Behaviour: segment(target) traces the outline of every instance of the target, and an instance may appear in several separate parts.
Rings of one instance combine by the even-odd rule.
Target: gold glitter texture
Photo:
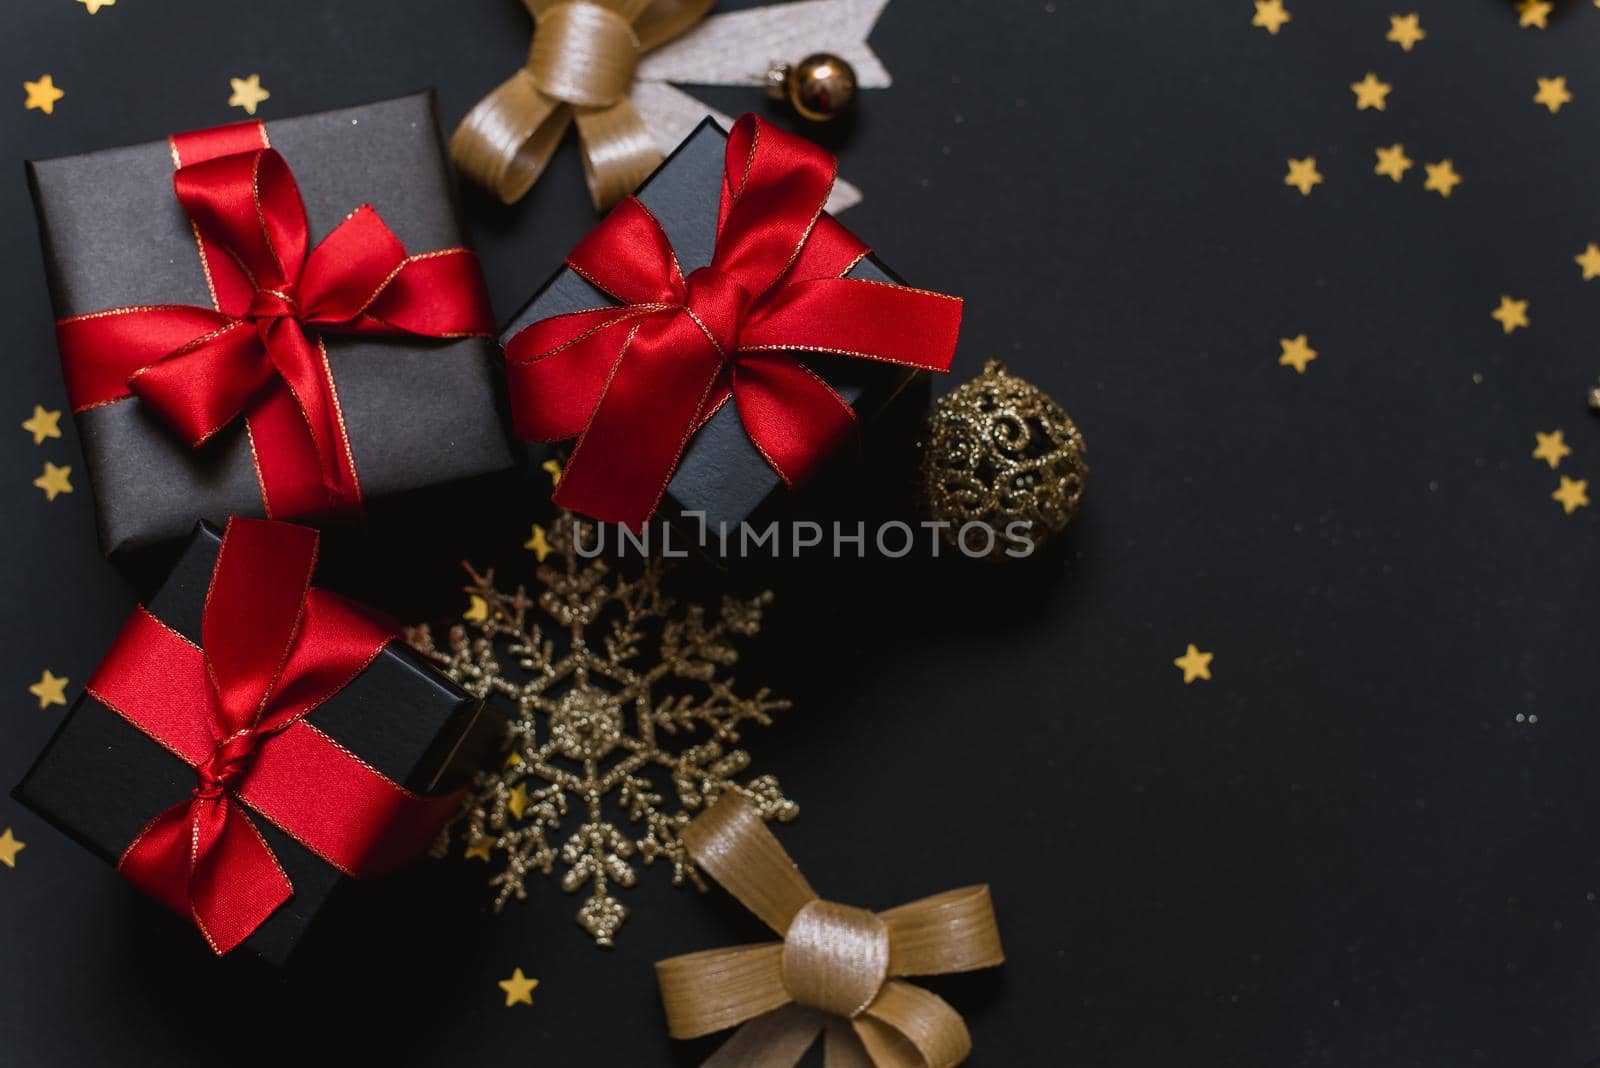
[[[464,589],[476,610],[437,643],[428,626],[413,628],[407,637],[467,690],[512,704],[507,753],[496,768],[478,773],[467,801],[434,848],[440,856],[458,839],[468,854],[494,863],[495,909],[527,896],[529,875],[555,876],[565,892],[590,891],[575,920],[600,946],[609,946],[630,911],[611,891],[636,885],[639,864],[667,863],[675,885],[706,886],[678,834],[693,816],[722,794],[735,791],[750,800],[765,819],[790,820],[799,813],[771,775],[738,782],[752,762],[739,741],[747,724],[770,725],[773,713],[790,707],[763,688],[748,697],[737,694],[725,672],[738,662],[736,640],[757,635],[770,593],[746,600],[726,598],[714,617],[698,605],[680,609],[663,593],[661,560],[649,557],[630,578],[613,561],[580,559],[572,542],[576,522],[586,545],[597,537],[593,526],[565,512],[547,531],[549,562],[535,567],[536,597],[520,586],[509,595],[496,587],[494,573],[467,568],[472,583]]]

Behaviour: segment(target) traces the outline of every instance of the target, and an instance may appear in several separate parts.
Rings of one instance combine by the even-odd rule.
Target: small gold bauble
[[[853,105],[857,89],[857,79],[853,67],[841,57],[828,53],[815,53],[793,64],[785,63],[775,64],[768,70],[767,91],[770,98],[788,101],[797,113],[809,121],[826,122],[845,112]]]
[[[949,524],[941,529],[950,544],[977,545],[979,538],[960,540],[961,527],[972,522],[990,525],[995,534],[990,555],[998,557],[1017,544],[1006,533],[1013,523],[1028,523],[1026,537],[1039,545],[1063,531],[1077,513],[1086,485],[1085,441],[1067,413],[1046,393],[1024,380],[1007,373],[1001,360],[990,358],[980,375],[937,401],[926,422],[922,441],[921,490],[930,518]]]

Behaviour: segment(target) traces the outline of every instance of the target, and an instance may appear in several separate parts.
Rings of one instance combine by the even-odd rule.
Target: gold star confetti
[[[44,491],[48,500],[53,502],[59,494],[72,492],[73,488],[69,480],[71,466],[58,466],[46,460],[43,473],[32,482],[34,486]]]
[[[51,74],[43,74],[37,82],[24,80],[23,84],[26,94],[25,109],[37,109],[48,115],[53,114],[55,104],[65,96],[64,92],[55,86]]]
[[[22,428],[31,432],[35,446],[41,444],[48,438],[61,438],[61,432],[59,428],[60,410],[48,410],[36,404],[31,417],[21,423]]]
[[[39,681],[28,687],[28,692],[38,699],[38,706],[41,711],[52,704],[66,706],[65,689],[69,682],[68,677],[56,677],[47,668],[42,674]]]
[[[1420,26],[1420,18],[1418,14],[1403,15],[1395,14],[1390,16],[1390,28],[1386,36],[1386,40],[1400,45],[1404,51],[1409,53],[1419,41],[1425,38],[1426,34]]]
[[[469,606],[463,613],[463,619],[472,622],[484,622],[488,617],[488,603],[483,597],[474,594],[469,596]]]
[[[557,460],[553,459],[545,460],[541,465],[541,469],[550,475],[552,482],[552,486],[558,485],[561,473],[561,465]]]
[[[1304,197],[1309,195],[1313,187],[1323,182],[1323,176],[1318,172],[1315,157],[1300,159],[1289,158],[1288,163],[1288,172],[1284,179],[1284,184],[1298,188]]]
[[[1282,0],[1255,0],[1255,10],[1251,25],[1266,29],[1269,34],[1276,35],[1283,24],[1292,20],[1289,12],[1284,9]]]
[[[475,858],[488,862],[491,858],[491,851],[495,843],[494,837],[485,836],[465,847],[464,854],[465,858]]]
[[[1520,0],[1516,5],[1516,9],[1519,14],[1519,26],[1523,28],[1535,27],[1541,29],[1547,29],[1547,20],[1553,9],[1553,4],[1547,0]]]
[[[1559,488],[1551,494],[1553,500],[1560,502],[1566,515],[1572,515],[1578,508],[1588,506],[1590,502],[1586,494],[1587,480],[1576,480],[1561,475]]]
[[[25,843],[15,838],[11,828],[7,827],[0,834],[0,862],[11,868],[15,869],[17,855],[26,847]]]
[[[1405,153],[1403,145],[1398,142],[1386,148],[1376,148],[1377,162],[1374,173],[1383,176],[1389,177],[1396,183],[1401,181],[1406,171],[1413,167],[1414,163]]]
[[[1359,110],[1375,109],[1381,111],[1386,110],[1386,99],[1393,86],[1380,81],[1374,73],[1368,72],[1362,80],[1351,84],[1350,88],[1356,97],[1356,105]]]
[[[232,93],[228,101],[229,107],[240,107],[249,115],[255,115],[259,105],[270,98],[270,93],[261,85],[259,74],[252,74],[245,78],[230,78]]]
[[[101,8],[115,5],[116,0],[78,0],[78,2],[84,5],[87,9],[88,13],[92,15],[97,13]]]
[[[1499,305],[1490,316],[1500,323],[1505,334],[1510,335],[1515,329],[1529,327],[1528,300],[1517,300],[1502,294]]]
[[[1426,178],[1423,188],[1437,192],[1447,199],[1463,179],[1455,172],[1452,159],[1447,158],[1435,163],[1425,164]]]
[[[1573,98],[1567,86],[1564,75],[1551,78],[1537,78],[1538,90],[1533,99],[1537,103],[1546,106],[1552,114],[1558,113],[1562,106],[1571,102]]]
[[[1571,454],[1572,450],[1564,441],[1564,431],[1559,428],[1549,433],[1535,432],[1537,445],[1532,454],[1532,458],[1545,460],[1551,469],[1556,469],[1563,458]]]
[[[518,1003],[532,1005],[531,993],[539,984],[538,980],[525,977],[519,966],[511,978],[499,981],[497,985],[505,992],[505,1006],[510,1007]]]
[[[1208,652],[1202,652],[1190,642],[1184,655],[1174,660],[1174,665],[1182,669],[1186,686],[1197,679],[1210,680],[1210,664],[1215,654]]]
[[[1309,346],[1307,334],[1301,334],[1296,337],[1280,339],[1281,353],[1277,363],[1282,366],[1291,366],[1299,373],[1303,374],[1308,364],[1317,357],[1317,352]]]
[[[514,819],[521,820],[528,804],[531,800],[527,790],[526,783],[520,783],[507,795],[507,808]]]
[[[1575,262],[1581,267],[1583,280],[1588,281],[1600,276],[1600,245],[1590,243],[1584,251],[1575,257]]]
[[[545,529],[538,523],[533,524],[530,538],[523,544],[524,548],[533,552],[540,563],[553,551],[547,539]]]

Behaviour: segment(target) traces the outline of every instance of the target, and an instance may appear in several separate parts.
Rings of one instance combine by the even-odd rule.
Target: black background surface
[[[868,200],[844,218],[915,283],[969,297],[959,376],[993,352],[1064,401],[1090,441],[1090,503],[1063,550],[1018,567],[925,560],[740,568],[734,585],[771,584],[780,598],[738,675],[797,699],[779,726],[746,739],[803,810],[781,837],[825,896],[878,908],[972,881],[992,882],[1010,958],[1001,971],[936,984],[974,1029],[977,1065],[1582,1065],[1600,1051],[1600,870],[1594,826],[1596,506],[1566,517],[1549,497],[1557,477],[1529,455],[1535,431],[1564,427],[1575,452],[1561,472],[1600,481],[1600,425],[1583,411],[1600,311],[1570,258],[1600,233],[1594,199],[1600,10],[1570,3],[1545,31],[1523,30],[1500,0],[1413,0],[1429,36],[1409,56],[1384,40],[1389,3],[1289,1],[1294,20],[1275,38],[1249,25],[1250,3],[896,0],[872,38],[897,83],[831,138]],[[596,950],[570,919],[580,901],[544,883],[525,905],[492,915],[478,861],[437,863],[368,895],[288,973],[208,957],[201,943],[75,846],[5,799],[0,817],[28,847],[0,877],[0,1061],[19,1065],[232,1063],[353,1053],[372,1064],[692,1064],[711,1047],[666,1039],[649,964],[665,955],[764,937],[725,895],[678,891],[647,869],[616,951]],[[0,183],[8,422],[64,402],[20,159],[85,150],[239,118],[225,103],[228,76],[262,73],[268,119],[436,86],[449,122],[522,59],[529,30],[513,0],[237,3],[125,0],[91,17],[69,0],[6,5],[0,86],[50,73],[67,94],[51,115],[0,108],[12,181]],[[37,448],[14,424],[0,441],[8,561],[0,572],[4,779],[14,782],[57,721],[24,691],[46,665],[81,686],[155,563],[120,574],[99,558],[74,434]],[[323,582],[414,619],[459,613],[457,558],[515,560],[543,498],[503,480],[374,517],[367,535],[333,538]],[[515,310],[592,221],[571,145],[525,203],[509,210],[470,194],[466,209],[502,316]],[[1400,187],[1372,174],[1372,148],[1400,140],[1419,165]],[[1386,112],[1356,112],[1347,86],[1371,69],[1396,86]],[[77,491],[50,504],[29,485],[44,459],[73,464]],[[1532,328],[1505,338],[1487,315],[1503,292],[1531,299]],[[1281,184],[1286,157],[1315,154],[1328,181],[1307,198]],[[1535,76],[1567,74],[1578,99],[1555,117],[1531,102]],[[1212,681],[1185,687],[1171,661],[1191,641],[1216,653]],[[1305,332],[1322,355],[1302,377],[1276,364],[1277,339]],[[1450,156],[1465,180],[1448,202],[1422,189],[1421,163]],[[531,1007],[504,1008],[495,982],[518,967],[542,981]],[[702,97],[730,113],[761,105],[756,93],[722,88]]]

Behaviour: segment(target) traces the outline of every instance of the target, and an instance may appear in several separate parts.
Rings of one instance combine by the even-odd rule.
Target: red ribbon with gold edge
[[[248,428],[266,515],[282,517],[327,514],[360,509],[359,483],[321,335],[409,335],[441,339],[492,334],[493,320],[475,254],[463,247],[412,256],[369,204],[357,208],[313,249],[298,185],[283,158],[269,145],[265,124],[255,121],[172,136],[175,196],[193,225],[214,308],[168,305],[111,308],[58,321],[57,333],[69,398],[75,412],[133,397],[150,406],[195,448],[242,415]]]
[[[689,439],[730,397],[754,446],[787,484],[802,482],[856,426],[856,413],[824,380],[793,354],[796,350],[852,356],[931,371],[948,371],[962,315],[960,298],[879,282],[842,278],[869,250],[822,210],[836,174],[836,159],[814,144],[747,114],[735,124],[728,141],[713,262],[684,277],[661,225],[636,197],[624,201],[571,252],[567,265],[623,306],[581,311],[534,322],[508,341],[506,355],[515,427],[524,439],[550,441],[579,438],[553,497],[558,504],[600,519],[637,527],[652,515]]]
[[[251,809],[341,872],[357,877],[383,874],[419,857],[460,802],[460,793],[423,797],[399,786],[304,719],[367,668],[398,632],[362,607],[309,585],[317,554],[317,532],[290,524],[235,518],[228,523],[206,598],[200,647],[139,607],[86,687],[89,694],[196,770],[192,795],[156,816],[124,851],[117,868],[134,884],[194,922],[216,954],[226,953],[245,939],[293,893],[291,883],[245,809]]]

